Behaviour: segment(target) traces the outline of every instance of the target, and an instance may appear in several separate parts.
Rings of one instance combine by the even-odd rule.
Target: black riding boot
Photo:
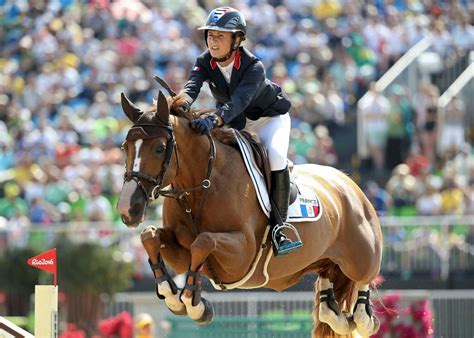
[[[286,236],[283,231],[286,226],[285,223],[287,219],[290,195],[290,180],[289,171],[288,167],[282,170],[271,172],[271,189],[272,209],[270,221],[272,228],[272,239],[274,252],[276,256],[285,254],[296,249],[302,245],[301,241],[293,242],[288,238]],[[273,229],[277,226],[274,236],[273,233]]]

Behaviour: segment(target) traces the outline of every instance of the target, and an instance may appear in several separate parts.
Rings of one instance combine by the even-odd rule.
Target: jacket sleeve
[[[193,102],[197,99],[204,81],[206,81],[208,78],[207,70],[200,64],[199,58],[195,63],[191,71],[188,79],[182,90],[187,96],[187,103],[191,106]]]
[[[223,118],[224,124],[229,124],[232,120],[242,113],[248,106],[262,84],[265,80],[265,71],[263,65],[259,60],[250,65],[245,71],[239,84],[232,94],[228,102],[220,106],[216,114]]]

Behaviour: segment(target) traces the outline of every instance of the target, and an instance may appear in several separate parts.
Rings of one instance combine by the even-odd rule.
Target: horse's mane
[[[200,109],[196,109],[192,108],[183,114],[178,108],[186,103],[186,97],[183,92],[179,92],[176,96],[168,96],[167,99],[171,115],[181,117],[190,120],[190,121],[202,115],[203,115],[215,112],[215,109],[206,108]],[[219,141],[225,144],[232,146],[237,147],[237,140],[233,132],[230,128],[224,127],[222,128],[217,128],[212,131],[212,135]],[[156,102],[148,112],[156,112]]]

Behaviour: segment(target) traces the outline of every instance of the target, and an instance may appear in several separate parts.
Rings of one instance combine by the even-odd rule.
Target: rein
[[[191,188],[183,189],[178,189],[160,190],[159,192],[162,196],[176,199],[178,203],[185,213],[187,223],[192,227],[195,237],[200,233],[197,224],[203,208],[206,195],[208,190],[211,186],[211,182],[210,179],[216,157],[216,147],[213,138],[208,134],[207,136],[210,142],[210,156],[208,162],[206,178],[202,182],[200,185]],[[203,189],[203,193],[200,200],[199,206],[195,215],[193,216],[191,207],[190,207],[186,197],[192,192],[199,189]],[[222,291],[228,289],[217,276],[210,262],[206,258],[205,263],[210,273],[215,284],[219,285]]]
[[[191,188],[177,189],[159,190],[159,194],[165,197],[177,199],[180,205],[185,211],[186,214],[191,217],[192,222],[194,227],[195,235],[199,234],[197,227],[197,221],[200,216],[204,203],[205,196],[208,190],[211,186],[211,182],[210,179],[212,172],[216,156],[216,148],[215,143],[211,136],[207,135],[210,142],[210,154],[208,162],[206,177],[202,180],[201,184],[198,185]],[[187,197],[190,193],[199,189],[203,189],[204,191],[202,196],[200,202],[197,213],[193,218],[192,214],[192,210],[187,201]]]

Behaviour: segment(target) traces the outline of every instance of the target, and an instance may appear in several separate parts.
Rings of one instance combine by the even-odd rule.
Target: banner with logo
[[[47,251],[29,259],[28,259],[27,263],[32,266],[36,268],[44,270],[54,274],[54,286],[58,285],[57,284],[57,263],[56,248]]]

